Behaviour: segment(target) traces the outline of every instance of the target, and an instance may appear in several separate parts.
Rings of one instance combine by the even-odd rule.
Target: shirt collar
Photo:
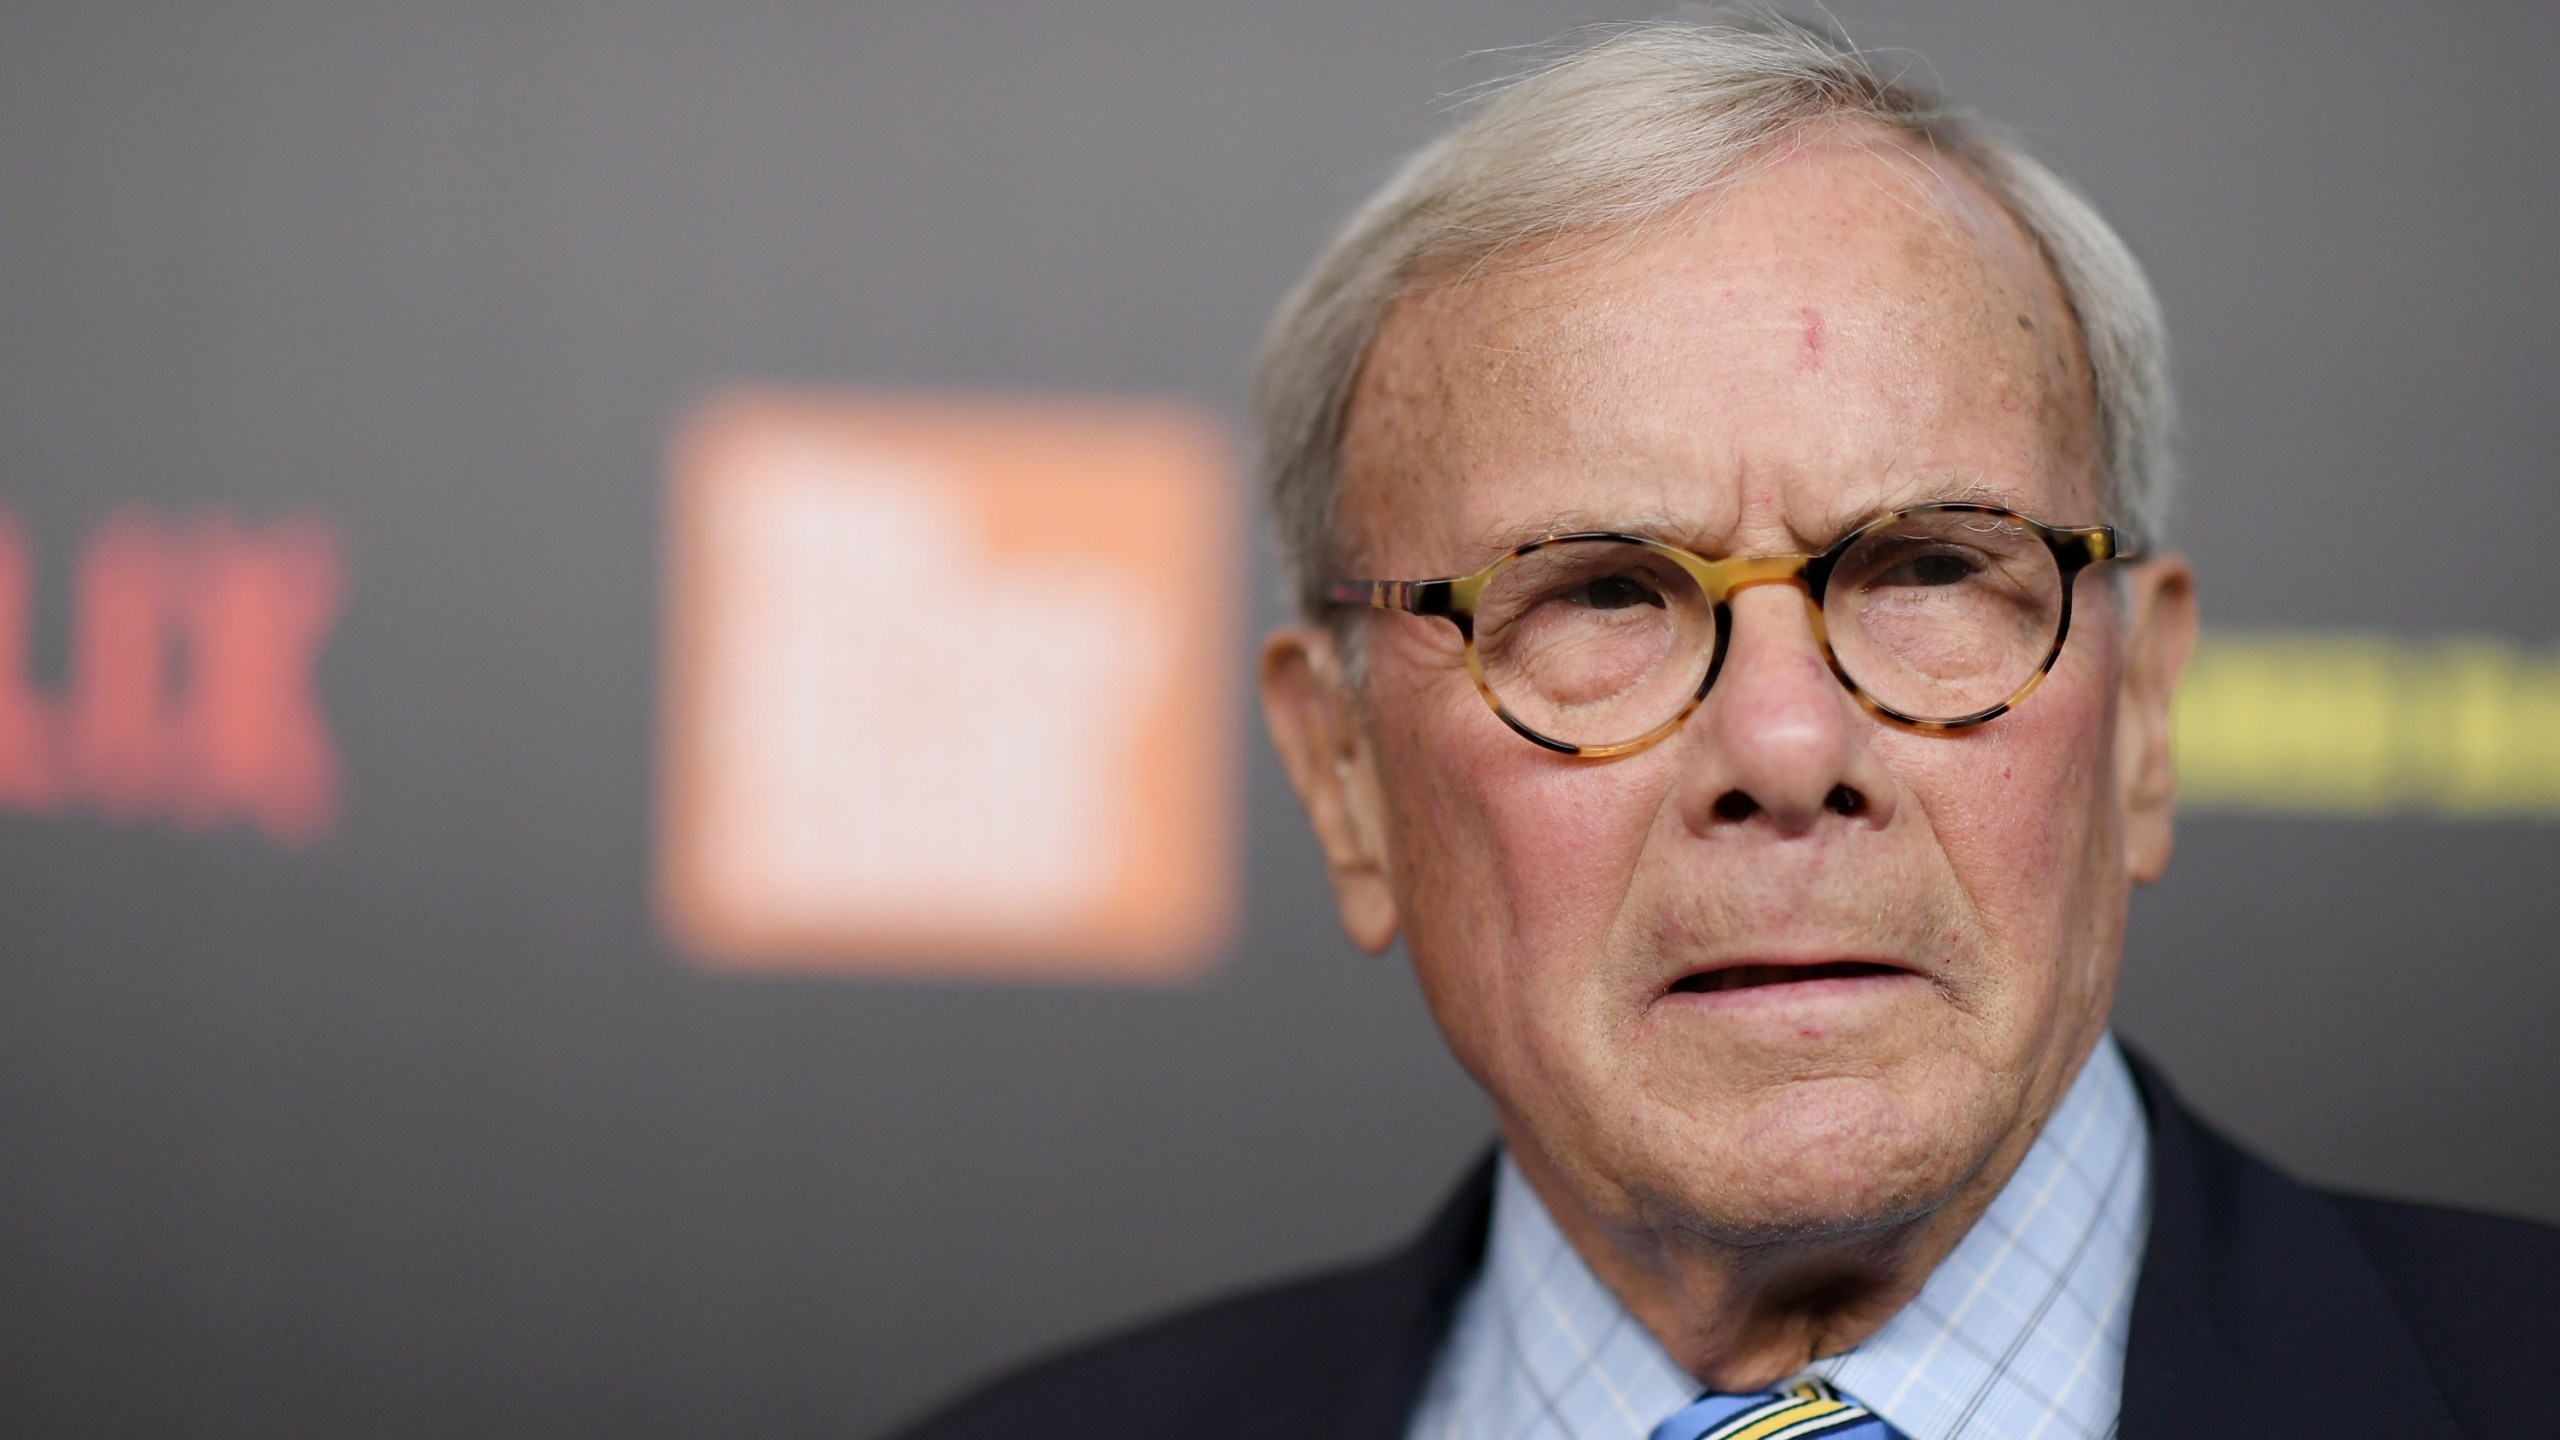
[[[2098,1440],[2113,1433],[2121,1389],[2124,1348],[2149,1208],[2148,1136],[2138,1093],[2120,1051],[2110,1035],[2101,1041],[2007,1184],[1907,1307],[1859,1346],[1810,1366],[1913,1440],[1962,1440],[2035,1435],[2061,1440]],[[1507,1155],[1501,1163],[1483,1269],[1462,1302],[1409,1435],[1414,1440],[1638,1440],[1657,1422],[1696,1398],[1698,1388],[1580,1259]]]

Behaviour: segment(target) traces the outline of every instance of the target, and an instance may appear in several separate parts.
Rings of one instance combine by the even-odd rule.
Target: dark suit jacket
[[[2448,1210],[2325,1194],[2297,1185],[2211,1130],[2182,1107],[2154,1070],[2135,1061],[2151,1127],[2154,1210],[2134,1304],[2121,1411],[2121,1440],[2389,1437],[2393,1440],[2560,1436],[2560,1229]],[[1460,1297],[1481,1262],[1491,1195],[1491,1163],[1480,1166],[1414,1244],[1377,1262],[1221,1302],[1019,1372],[910,1433],[909,1440],[1280,1440],[1400,1440]]]

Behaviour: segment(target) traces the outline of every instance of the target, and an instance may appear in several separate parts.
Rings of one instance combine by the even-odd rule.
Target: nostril
[[[1715,800],[1712,811],[1718,819],[1733,822],[1749,819],[1760,808],[1753,798],[1737,789],[1726,791]]]
[[[1843,816],[1855,816],[1864,811],[1867,805],[1865,797],[1858,791],[1844,784],[1838,784],[1831,788],[1825,798],[1826,809]]]

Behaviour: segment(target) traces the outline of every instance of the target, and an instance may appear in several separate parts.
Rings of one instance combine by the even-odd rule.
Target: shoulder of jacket
[[[2549,1419],[2546,1375],[2560,1360],[2560,1325],[2552,1318],[2560,1301],[2560,1228],[2525,1220],[2436,1206],[2334,1194],[2328,1196],[2380,1277],[2467,1434],[2481,1435],[2532,1434]]]
[[[1045,1440],[1145,1440],[1157,1436],[1296,1434],[1292,1421],[1309,1396],[1325,1391],[1359,1355],[1363,1338],[1375,1323],[1391,1265],[1381,1261],[1269,1285],[1201,1305],[1051,1356],[1006,1374],[902,1435],[901,1440],[974,1440],[1035,1435]]]
[[[2535,1344],[2543,1358],[2560,1357],[2560,1326],[2550,1320],[2560,1301],[2560,1226],[2454,1208],[2335,1193],[2327,1195],[2421,1334],[2438,1333],[2469,1347],[2493,1352],[2508,1345],[2507,1332],[2522,1329],[2513,1339]]]

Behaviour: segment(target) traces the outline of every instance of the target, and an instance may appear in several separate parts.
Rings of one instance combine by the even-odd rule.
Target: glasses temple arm
[[[1410,581],[1341,580],[1328,582],[1324,597],[1331,604],[1393,610],[1428,616],[1453,615],[1453,584],[1448,579]]]

